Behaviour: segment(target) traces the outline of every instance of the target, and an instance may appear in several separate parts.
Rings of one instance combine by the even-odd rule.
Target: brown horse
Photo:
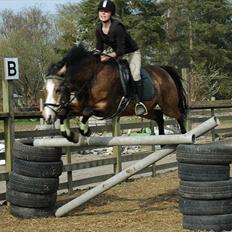
[[[45,91],[46,95],[45,104],[43,115],[47,123],[54,123],[57,117],[63,119],[74,116],[83,116],[82,121],[79,128],[82,134],[89,135],[89,128],[86,127],[88,119],[93,115],[105,118],[114,116],[120,102],[123,96],[122,86],[119,77],[119,72],[117,63],[113,58],[106,62],[100,62],[99,57],[100,56],[88,51],[81,45],[79,45],[70,50],[66,58],[66,72],[64,77],[57,75],[59,70],[56,65],[51,66],[45,85]],[[158,126],[159,134],[164,134],[164,123],[163,114],[176,119],[180,127],[181,133],[185,133],[184,119],[187,107],[184,91],[182,84],[181,79],[173,67],[165,66],[146,66],[146,71],[150,74],[155,92],[154,97],[150,100],[144,102],[148,110],[148,114],[142,117],[155,120]],[[119,116],[130,116],[134,115],[135,102],[132,98],[125,110]],[[63,133],[70,141],[76,142],[72,135]]]

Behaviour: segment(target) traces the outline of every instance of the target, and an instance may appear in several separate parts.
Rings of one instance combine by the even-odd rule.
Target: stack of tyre
[[[183,228],[194,230],[211,230],[215,231],[232,230],[232,180],[230,176],[230,164],[232,161],[232,147],[231,147],[213,143],[215,144],[179,145],[177,149],[178,173],[180,181],[179,194],[180,195],[179,202],[179,206],[180,210],[183,215]]]
[[[13,164],[13,172],[10,174],[7,189],[6,197],[8,202],[10,202],[10,211],[12,215],[23,218],[45,217],[54,215],[54,211],[59,183],[59,176],[62,172],[63,164],[61,160],[61,149],[51,148],[34,147],[32,141],[15,141],[13,148],[13,153],[14,157]]]

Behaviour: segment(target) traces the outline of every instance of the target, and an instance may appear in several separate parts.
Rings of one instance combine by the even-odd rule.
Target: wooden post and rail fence
[[[66,156],[66,164],[63,171],[67,173],[67,183],[60,183],[60,189],[67,189],[72,193],[73,188],[79,186],[99,182],[104,180],[121,171],[122,169],[122,162],[126,162],[141,159],[150,153],[155,147],[151,147],[151,151],[135,154],[128,156],[121,156],[121,146],[115,146],[113,152],[113,156],[108,158],[108,157],[87,162],[76,163],[72,163],[72,153],[79,150],[78,149],[69,148],[63,149]],[[5,140],[5,153],[0,154],[0,160],[5,159],[6,164],[5,167],[5,171],[0,171],[0,181],[8,181],[8,175],[12,169],[12,145],[15,139],[40,137],[49,136],[54,136],[60,134],[58,129],[26,131],[14,131],[14,119],[29,119],[34,118],[41,119],[41,112],[14,112],[13,105],[13,85],[12,81],[3,80],[2,87],[3,85],[3,112],[0,113],[0,120],[4,121],[4,131],[0,133],[0,140]],[[192,128],[192,124],[197,124],[202,122],[212,116],[216,115],[220,121],[232,121],[232,100],[226,100],[202,102],[191,102],[188,99],[189,109],[187,119],[187,128],[188,130]],[[155,123],[152,121],[144,121],[137,123],[117,123],[117,119],[114,119],[112,125],[96,126],[92,127],[92,131],[95,132],[102,133],[107,131],[112,133],[115,136],[120,135],[124,131],[130,129],[135,130],[139,128],[150,128],[153,135]],[[110,174],[88,178],[84,180],[73,180],[73,171],[85,168],[97,167],[102,165],[113,165],[113,172]],[[214,141],[217,135],[227,135],[232,136],[232,125],[229,127],[214,129],[211,133],[212,141]],[[171,164],[161,165],[158,168],[155,164],[151,167],[143,171],[144,172],[150,171],[154,176],[157,170],[172,168],[176,166],[176,162]],[[172,119],[165,120],[165,125],[176,125],[176,122]],[[0,193],[0,200],[5,199],[5,193]],[[187,73],[183,72],[182,75],[187,75]]]

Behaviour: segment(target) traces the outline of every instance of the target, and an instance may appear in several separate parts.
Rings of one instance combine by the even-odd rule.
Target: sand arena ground
[[[182,216],[178,208],[178,182],[177,171],[172,171],[164,174],[160,174],[155,177],[147,177],[125,182],[111,189],[88,202],[65,217],[57,218],[53,217],[36,219],[20,219],[16,218],[10,214],[6,206],[0,208],[0,218],[1,232],[28,232],[41,232],[45,231],[68,232],[76,231],[87,232],[96,232],[100,231],[113,232],[138,232],[142,231],[147,232],[170,232],[189,231],[182,229]],[[78,191],[71,195],[66,194],[58,197],[58,204],[60,205],[80,195],[82,191]]]

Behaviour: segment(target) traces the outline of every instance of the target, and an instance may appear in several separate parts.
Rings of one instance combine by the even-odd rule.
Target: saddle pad
[[[125,97],[129,97],[135,92],[135,88],[133,91],[133,81],[129,68],[127,61],[123,60],[121,60],[118,66],[119,67],[120,79],[123,91]],[[154,98],[155,92],[154,85],[149,74],[143,67],[140,72],[142,82],[143,90],[143,96],[141,100],[143,101],[147,101],[152,100],[153,96]]]
[[[140,74],[141,72],[141,76],[143,84],[143,99],[141,100],[146,101],[152,100],[153,96],[154,98],[155,92],[154,85],[152,81],[149,73],[143,68],[142,67]]]

